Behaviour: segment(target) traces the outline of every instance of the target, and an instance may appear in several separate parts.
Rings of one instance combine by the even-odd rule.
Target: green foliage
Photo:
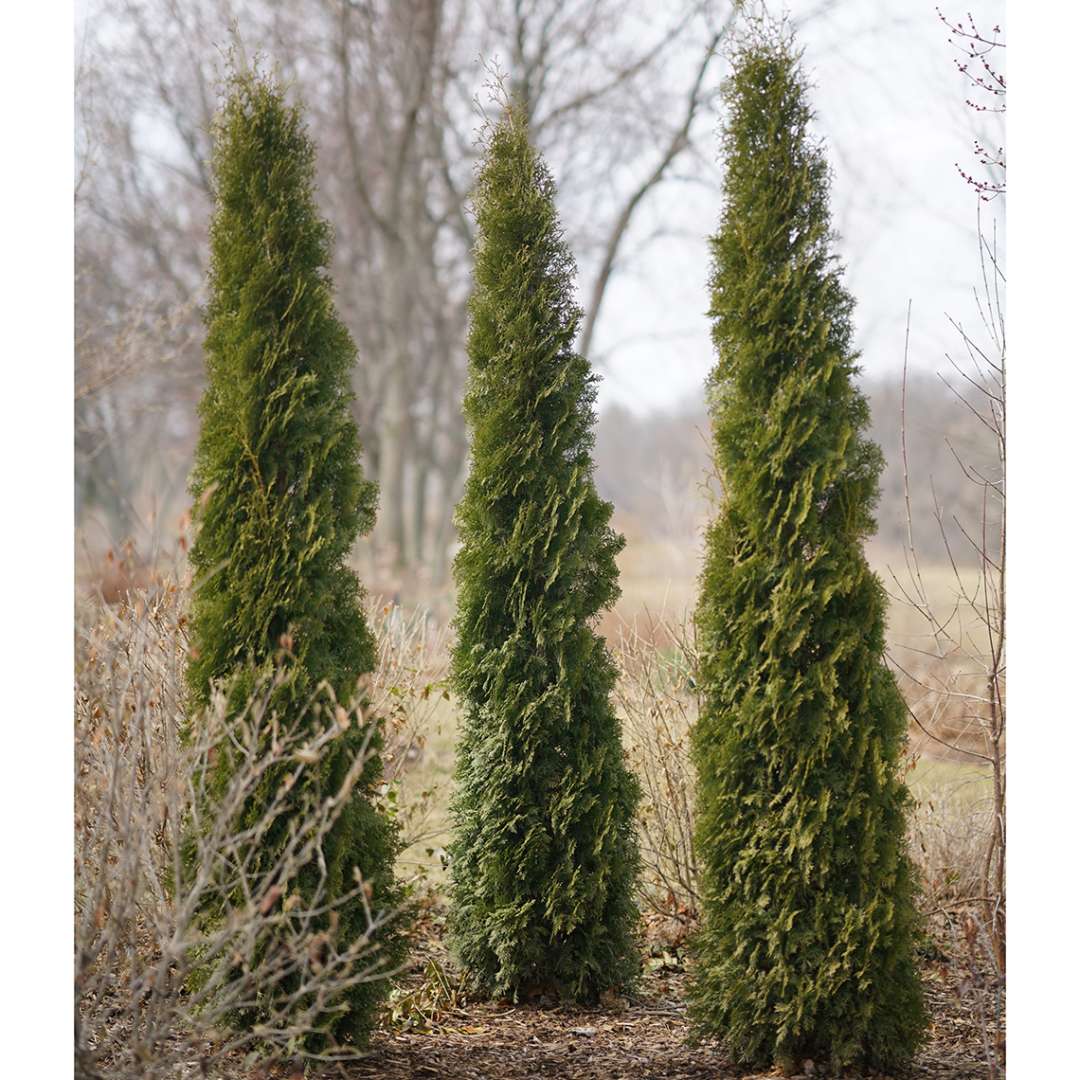
[[[360,677],[375,665],[374,642],[361,610],[361,586],[346,561],[356,538],[373,525],[377,493],[361,472],[359,436],[351,413],[350,373],[356,349],[334,309],[328,267],[332,236],[314,201],[315,152],[299,109],[288,105],[276,81],[253,73],[233,74],[214,127],[214,195],[205,352],[208,383],[200,408],[202,424],[191,484],[198,533],[191,555],[196,584],[192,608],[192,645],[188,676],[192,714],[207,704],[214,685],[226,685],[237,709],[275,666],[288,672],[273,701],[280,723],[290,730],[316,721],[308,703],[326,686],[343,706],[355,702]],[[330,895],[352,888],[354,866],[372,888],[372,908],[382,912],[400,900],[393,872],[397,833],[370,800],[382,769],[376,752],[370,759],[350,805],[326,838],[323,853]],[[355,986],[327,1026],[335,1038],[365,1039],[386,984],[376,981]],[[305,775],[328,792],[336,789],[369,733],[352,728]],[[365,932],[368,916],[359,904],[341,919],[336,936],[342,947]],[[230,771],[226,747],[211,782],[220,791]],[[384,947],[388,966],[400,952],[399,936],[389,931]],[[267,804],[283,777],[267,777]],[[254,799],[249,813],[255,822],[266,806]],[[275,844],[263,852],[265,867],[273,866]],[[289,824],[284,814],[276,832],[280,840]]]
[[[639,861],[632,818],[639,793],[622,755],[619,726],[610,701],[615,667],[592,622],[618,596],[616,556],[624,541],[608,525],[612,507],[598,497],[592,475],[595,375],[573,347],[581,314],[573,299],[574,264],[557,222],[553,179],[529,142],[525,120],[511,108],[491,134],[475,191],[478,239],[468,352],[470,365],[465,411],[472,435],[472,469],[457,514],[463,544],[455,565],[458,601],[452,675],[466,713],[458,755],[452,855],[452,934],[457,953],[477,984],[490,993],[516,998],[545,992],[580,1001],[630,983],[637,973],[634,888]]]
[[[715,460],[725,495],[709,531],[697,613],[702,711],[692,739],[698,778],[696,845],[702,873],[703,925],[698,936],[691,1011],[699,1034],[723,1038],[742,1063],[894,1066],[910,1056],[925,1027],[924,1006],[912,954],[916,925],[913,872],[906,850],[905,817],[909,799],[900,771],[907,719],[903,702],[883,659],[885,593],[866,562],[861,543],[872,531],[882,454],[866,436],[868,404],[856,387],[851,317],[853,306],[830,248],[828,166],[811,133],[805,78],[787,33],[761,31],[740,45],[727,94],[725,206],[713,247],[710,310],[718,359],[709,381]]]

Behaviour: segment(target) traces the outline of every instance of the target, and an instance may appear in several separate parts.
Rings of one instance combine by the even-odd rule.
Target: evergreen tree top
[[[331,231],[315,203],[315,151],[299,107],[288,104],[279,81],[255,70],[234,71],[228,76],[223,103],[213,123],[212,183],[215,205],[211,223],[205,351],[208,384],[199,408],[202,424],[191,483],[198,534],[190,557],[197,576],[193,613],[195,654],[188,674],[197,701],[205,700],[211,682],[250,660],[262,663],[277,651],[282,635],[292,632],[294,653],[313,680],[330,679],[337,692],[350,696],[358,674],[371,668],[371,641],[358,606],[359,584],[345,562],[356,538],[373,524],[376,491],[362,474],[358,433],[351,412],[351,372],[357,350],[335,311],[330,277]]]
[[[473,197],[473,206],[478,228],[474,279],[476,287],[471,308],[474,330],[470,340],[470,357],[483,363],[488,340],[476,333],[485,315],[497,309],[497,300],[521,301],[525,306],[515,323],[522,328],[539,316],[542,327],[557,332],[559,350],[571,350],[582,312],[573,300],[575,265],[559,224],[555,202],[555,184],[548,168],[530,141],[527,121],[519,107],[507,105],[499,121],[490,130]]]
[[[547,633],[541,625],[546,613],[558,618],[569,610],[588,618],[612,603],[618,594],[614,558],[623,543],[607,526],[612,507],[596,495],[591,456],[597,378],[574,346],[582,313],[574,298],[575,262],[559,226],[552,176],[530,141],[522,111],[511,105],[490,131],[473,198],[478,236],[475,254],[475,289],[468,305],[471,319],[467,348],[471,369],[463,408],[472,434],[472,467],[457,517],[463,541],[458,570],[462,636],[467,637],[467,621],[490,610],[492,572],[512,575],[519,613],[532,621],[541,641],[557,641],[561,632]]]
[[[860,434],[869,422],[868,405],[855,384],[858,356],[853,346],[853,300],[842,283],[842,269],[833,251],[829,209],[830,171],[822,144],[812,133],[808,83],[800,56],[785,28],[758,28],[739,42],[724,97],[727,109],[721,144],[726,165],[721,226],[710,242],[713,256],[710,315],[717,362],[709,378],[716,456],[727,498],[741,500],[744,519],[762,541],[771,536],[782,545],[825,536],[812,526],[841,481],[849,514],[837,532],[852,540],[873,532],[881,452]]]
[[[274,77],[252,69],[231,69],[227,76],[223,101],[212,123],[211,187],[216,209],[211,225],[211,296],[236,296],[235,289],[247,283],[243,276],[230,275],[229,270],[242,267],[241,257],[253,255],[246,245],[261,244],[260,254],[279,264],[288,256],[309,271],[330,264],[331,229],[314,204],[316,154],[300,106],[287,104],[283,87]],[[323,284],[329,287],[329,278],[323,275]]]

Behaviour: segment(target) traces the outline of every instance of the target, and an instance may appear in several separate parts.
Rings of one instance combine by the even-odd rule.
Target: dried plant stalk
[[[325,749],[350,725],[369,723],[360,710],[346,711],[321,690],[308,705],[318,720],[303,738],[278,728],[270,707],[277,676],[261,685],[237,716],[219,694],[182,740],[185,633],[176,584],[166,584],[130,596],[117,608],[94,604],[79,629],[76,702],[75,877],[75,1068],[77,1077],[152,1078],[174,1076],[182,1066],[198,1065],[206,1076],[210,1063],[245,1054],[252,1060],[305,1056],[328,1060],[356,1057],[359,1048],[332,1044],[313,1051],[309,1036],[323,1030],[343,992],[353,985],[393,975],[380,951],[378,932],[400,913],[371,910],[367,884],[359,879],[335,896],[309,868],[322,865],[322,843],[344,807],[367,759],[366,740],[339,786],[328,792],[300,782]],[[209,765],[226,739],[239,762],[226,790],[211,801],[204,790]],[[255,856],[271,828],[287,819],[287,838],[273,866],[256,870]],[[351,941],[338,940],[338,912],[357,903],[365,908],[365,932]],[[254,791],[273,777],[279,788],[256,822],[244,818]],[[257,1023],[236,1028],[229,1019],[257,1009]],[[204,915],[211,908],[222,913],[211,922]]]

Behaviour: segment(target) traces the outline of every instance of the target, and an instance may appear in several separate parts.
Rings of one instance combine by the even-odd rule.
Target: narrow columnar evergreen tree
[[[638,791],[622,755],[619,725],[609,698],[616,671],[593,618],[618,597],[616,557],[624,541],[608,525],[612,509],[595,491],[591,456],[596,378],[574,344],[581,313],[573,298],[575,263],[560,233],[552,177],[530,142],[524,117],[511,107],[490,134],[474,194],[478,235],[468,351],[470,368],[464,411],[471,431],[471,470],[458,512],[462,546],[455,565],[458,594],[453,679],[464,706],[464,727],[458,751],[452,856],[452,937],[457,953],[474,980],[485,992],[518,1000],[547,993],[581,1001],[632,982],[637,972],[635,882],[639,862],[633,821]]]
[[[188,677],[193,717],[217,685],[225,685],[237,709],[267,672],[285,663],[286,677],[274,696],[274,709],[282,726],[325,725],[308,706],[320,686],[328,686],[343,706],[355,702],[360,677],[375,665],[374,643],[361,607],[362,589],[347,560],[355,539],[372,527],[376,503],[375,487],[363,477],[349,381],[356,348],[334,309],[330,278],[331,233],[314,202],[315,152],[299,109],[286,103],[281,87],[270,77],[246,71],[232,75],[213,132],[213,192],[205,352],[208,383],[200,408],[201,428],[191,485],[198,529],[190,557],[195,574]],[[393,872],[397,831],[370,799],[382,769],[376,752],[369,761],[350,803],[324,842],[321,867],[310,866],[311,882],[324,872],[331,896],[355,888],[354,866],[370,886],[374,911],[389,911],[400,899]],[[340,1039],[364,1040],[386,980],[358,984],[327,1018],[327,1034]],[[352,726],[305,773],[307,781],[335,792],[368,734]],[[335,937],[342,948],[365,932],[369,922],[362,903],[340,913]],[[401,951],[400,935],[389,929],[383,933],[383,956],[389,968]],[[211,785],[219,789],[227,782],[230,755],[224,746]],[[265,795],[269,802],[283,777],[268,777]],[[274,843],[263,852],[265,867],[274,865]],[[253,822],[265,811],[255,800],[249,810]],[[288,828],[287,814],[278,822],[281,837]]]
[[[824,152],[809,130],[811,111],[799,57],[786,30],[758,30],[738,48],[726,97],[724,210],[712,247],[711,308],[717,362],[709,381],[715,461],[724,494],[707,536],[697,615],[702,709],[692,740],[698,779],[696,835],[703,897],[691,1012],[699,1034],[722,1038],[740,1063],[894,1066],[909,1057],[924,1031],[924,1006],[913,954],[916,925],[913,870],[905,848],[905,813],[910,799],[900,774],[907,712],[883,657],[886,596],[861,547],[873,529],[882,454],[866,436],[868,405],[855,383],[851,300],[830,247],[829,174]]]

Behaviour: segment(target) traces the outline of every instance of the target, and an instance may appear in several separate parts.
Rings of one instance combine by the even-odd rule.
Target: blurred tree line
[[[646,538],[696,546],[707,515],[709,498],[721,490],[711,471],[707,419],[703,400],[697,395],[680,408],[639,416],[620,406],[606,409],[598,426],[596,457],[600,493],[617,507],[620,525],[632,539]],[[977,554],[963,536],[959,526],[981,521],[984,508],[980,490],[967,479],[961,461],[971,468],[990,472],[998,458],[995,436],[937,374],[921,371],[908,373],[906,389],[907,459],[911,505],[911,540],[927,562],[947,559],[942,533],[944,528],[957,561],[977,562]],[[887,463],[882,478],[876,542],[890,551],[906,547],[909,541],[901,441],[903,382],[899,372],[862,378],[862,389],[870,401],[872,418],[870,437],[881,447]]]
[[[465,368],[464,343],[474,224],[468,211],[484,82],[502,76],[525,108],[534,137],[562,182],[562,213],[583,269],[581,350],[587,354],[609,280],[624,255],[631,225],[651,190],[691,157],[711,168],[709,100],[722,70],[717,48],[732,25],[736,4],[673,0],[644,11],[630,0],[305,0],[283,5],[261,0],[92,0],[79,26],[76,83],[77,512],[80,524],[98,523],[112,543],[180,515],[195,433],[195,408],[203,383],[200,318],[210,197],[208,133],[227,44],[274,57],[283,79],[303,99],[320,155],[318,199],[336,231],[333,273],[338,305],[360,350],[354,380],[366,468],[380,486],[379,524],[374,538],[377,560],[390,577],[423,569],[435,584],[445,580],[452,536],[452,509],[460,495],[468,456],[461,406]]]

